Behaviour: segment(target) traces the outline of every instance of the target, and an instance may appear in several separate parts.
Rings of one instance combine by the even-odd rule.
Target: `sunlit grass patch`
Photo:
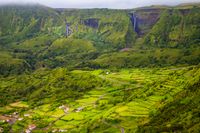
[[[77,102],[79,102],[81,104],[86,104],[89,103],[87,104],[91,103],[95,103],[93,102],[97,101],[98,98],[90,97],[91,98],[77,100]]]
[[[68,122],[61,120],[56,121],[54,124],[56,127],[59,127],[67,125],[66,123]]]
[[[70,72],[77,74],[86,72],[87,71],[78,70],[74,70]]]
[[[47,117],[46,116],[45,120],[50,123],[51,122],[55,121],[56,119],[57,118]]]
[[[9,106],[4,106],[6,107],[0,107],[0,113],[6,113],[11,111],[15,109],[14,108]]]
[[[134,107],[139,106],[144,108],[149,109],[153,106],[154,102],[146,101],[138,100],[135,102],[136,101],[130,102],[127,104],[126,105],[130,108],[136,108]]]
[[[164,98],[166,97],[162,96],[150,96],[149,95],[148,100],[154,101],[157,102],[155,101],[160,101]]]
[[[56,117],[60,117],[65,114],[63,110],[58,108],[54,110],[47,113],[49,116]]]
[[[107,105],[109,101],[107,100],[99,100],[98,103],[100,106],[105,105]]]
[[[59,120],[54,123],[54,127],[62,129],[71,129],[75,127],[74,125],[70,125],[66,123],[68,122],[61,120]]]
[[[116,109],[116,112],[121,116],[128,116],[141,117],[148,116],[149,112],[150,111],[146,108],[140,106],[136,104],[136,105],[128,107],[129,106],[123,106]]]
[[[116,110],[117,114],[118,113],[125,111],[128,111],[128,106],[120,106],[122,107],[118,107]]]
[[[61,118],[63,120],[69,121],[74,120],[83,120],[84,119],[84,115],[83,115],[80,113],[71,113],[69,114],[68,114]]]
[[[49,110],[51,105],[49,104],[45,104],[43,105],[38,107],[38,109],[44,112],[50,111]]]
[[[106,69],[105,71],[100,69],[99,70],[95,70],[91,72],[91,74],[98,75],[102,74],[106,74],[106,71],[105,73]]]
[[[105,94],[105,90],[99,89],[97,90],[93,90],[88,92],[88,94],[93,95],[97,95],[97,96]]]
[[[29,107],[27,103],[22,101],[18,101],[20,102],[11,103],[10,105],[11,107],[24,108],[28,108]]]
[[[37,109],[38,110],[33,110],[33,111],[36,115],[43,116],[47,116],[46,112],[45,112],[41,110]]]

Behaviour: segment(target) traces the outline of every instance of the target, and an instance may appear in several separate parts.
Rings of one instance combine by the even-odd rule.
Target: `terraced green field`
[[[83,132],[93,132],[97,133],[108,132],[117,132],[121,133],[128,132],[135,132],[139,124],[143,124],[149,121],[149,117],[155,115],[158,109],[173,100],[174,95],[183,90],[188,81],[194,76],[195,72],[200,70],[198,66],[191,66],[189,67],[183,67],[175,68],[171,67],[165,68],[142,68],[114,70],[104,70],[106,69],[92,71],[74,70],[71,72],[74,76],[79,75],[90,74],[103,80],[104,82],[103,86],[96,87],[86,92],[81,96],[76,98],[75,100],[65,99],[60,104],[58,101],[54,101],[34,107],[29,101],[17,101],[8,105],[4,106],[0,108],[0,123],[5,128],[11,127],[13,132],[24,132],[30,125],[34,125],[35,127],[32,132]],[[11,120],[7,124],[6,120]]]

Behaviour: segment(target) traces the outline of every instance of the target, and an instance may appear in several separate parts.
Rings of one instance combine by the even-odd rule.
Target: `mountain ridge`
[[[1,47],[8,50],[15,57],[23,60],[32,66],[32,68],[36,68],[37,64],[45,64],[42,66],[51,67],[56,67],[66,65],[66,59],[70,61],[69,66],[74,67],[78,67],[82,66],[92,68],[113,66],[111,67],[126,66],[124,60],[121,65],[114,56],[113,59],[119,63],[119,65],[113,65],[112,62],[106,62],[107,58],[102,58],[104,52],[117,52],[124,48],[133,49],[137,49],[137,54],[132,55],[132,50],[125,52],[120,52],[117,54],[126,60],[134,60],[138,58],[137,56],[142,56],[147,63],[146,65],[136,62],[128,61],[129,66],[138,66],[159,65],[164,61],[166,65],[170,62],[173,64],[199,63],[198,52],[195,52],[198,48],[199,29],[198,24],[198,13],[200,10],[198,7],[189,7],[189,9],[170,9],[150,8],[131,10],[93,9],[69,9],[56,9],[40,6],[32,6],[28,7],[24,6],[7,6],[1,7],[0,33]],[[81,40],[85,45],[84,40],[90,41],[96,50],[88,53],[83,51],[82,56],[86,56],[88,58],[80,63],[78,57],[81,56],[77,54],[77,59],[73,60],[68,57],[71,53],[67,53],[67,56],[60,52],[50,53],[48,50],[55,40],[67,40],[71,38]],[[164,57],[158,57],[153,54],[153,51],[161,51]],[[148,54],[139,53],[142,51],[146,52],[145,49],[155,49]],[[31,55],[37,47],[40,52]],[[170,55],[170,48],[174,53],[176,55]],[[160,50],[163,48],[167,48],[164,53]],[[166,56],[172,56],[173,62]],[[48,59],[46,58],[51,55],[53,59]],[[185,57],[185,59],[180,61],[181,56]],[[39,42],[36,46],[37,40],[43,42],[43,44]],[[189,50],[183,50],[188,46]],[[68,47],[63,44],[62,48]],[[113,53],[111,57],[115,55],[117,53]],[[181,51],[176,54],[175,51]],[[129,54],[134,57],[128,57]],[[165,25],[166,21],[169,25]],[[189,51],[184,55],[185,51]],[[59,55],[54,54],[59,53]],[[5,59],[3,64],[5,64]]]

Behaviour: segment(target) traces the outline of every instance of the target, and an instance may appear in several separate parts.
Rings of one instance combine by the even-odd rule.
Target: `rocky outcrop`
[[[161,9],[140,9],[142,10],[137,10],[133,12],[130,12],[129,15],[131,23],[132,23],[134,32],[135,32],[140,36],[142,36],[149,32],[153,26],[159,19],[160,15],[162,11]]]
[[[89,27],[97,29],[99,26],[99,19],[95,18],[91,18],[87,19],[82,19],[81,18],[80,23],[85,25]]]

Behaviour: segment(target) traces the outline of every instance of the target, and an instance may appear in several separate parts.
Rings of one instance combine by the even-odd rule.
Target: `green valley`
[[[77,9],[51,8],[40,5],[0,5],[0,123],[0,132],[22,133],[20,132],[33,133],[69,132],[72,133],[147,133],[174,132],[191,132],[198,133],[200,130],[200,103],[199,99],[200,81],[200,4],[186,4],[175,6],[153,6],[130,9]]]

